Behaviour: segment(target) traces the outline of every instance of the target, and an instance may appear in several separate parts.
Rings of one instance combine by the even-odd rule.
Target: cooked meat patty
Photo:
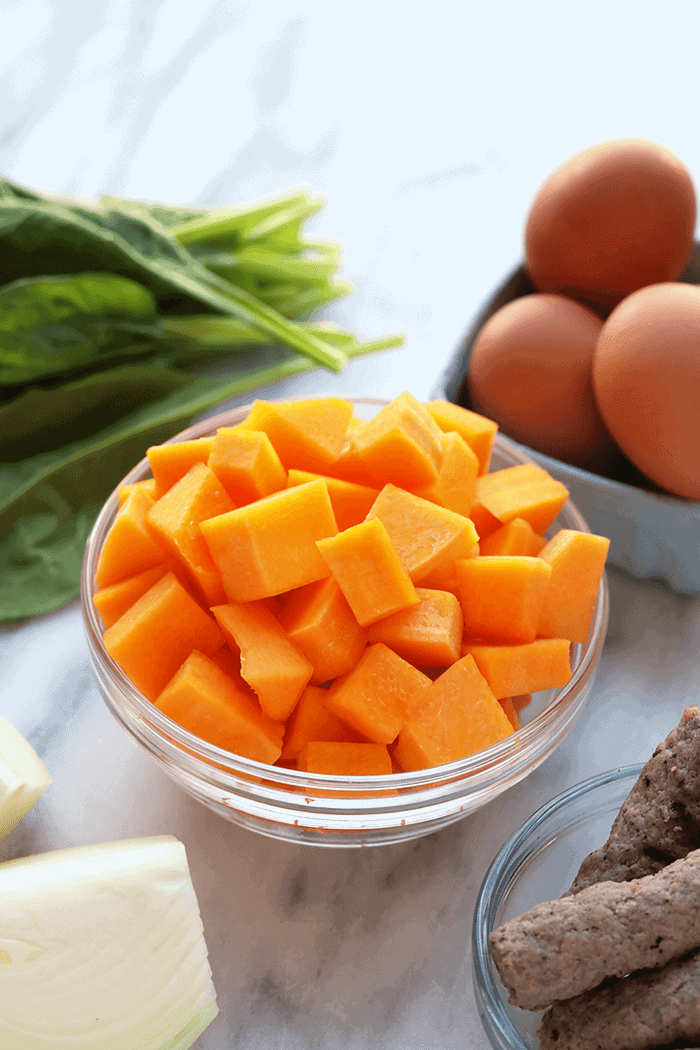
[[[536,906],[501,926],[490,935],[491,953],[502,981],[510,993],[510,1002],[524,1009],[539,1010],[556,1001],[571,998],[596,987],[608,977],[620,977],[637,970],[658,967],[700,946],[700,849],[653,874],[627,883],[605,882],[592,885],[573,895]]]
[[[652,874],[673,861],[700,847],[700,709],[690,705],[684,711],[680,721],[647,762],[614,822],[608,840],[602,847],[585,858],[569,891],[574,894],[587,886],[607,880],[622,882]]]
[[[700,951],[670,963],[659,970],[643,972],[614,982],[569,1000],[554,1004],[545,1014],[539,1034],[541,1050],[643,1050],[673,1042],[677,1039],[700,1040]]]

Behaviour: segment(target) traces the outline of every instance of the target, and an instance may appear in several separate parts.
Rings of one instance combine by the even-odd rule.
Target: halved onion
[[[187,1050],[218,1013],[200,915],[183,844],[169,835],[59,850],[0,864],[0,1046],[19,1050],[53,1050],[62,1046],[87,1050]]]
[[[0,716],[0,840],[9,834],[35,803],[52,782],[51,777],[42,761],[28,742],[7,720]]]

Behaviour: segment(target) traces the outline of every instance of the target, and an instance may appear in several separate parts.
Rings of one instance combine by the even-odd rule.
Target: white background
[[[632,135],[658,141],[676,152],[700,184],[698,60],[700,5],[690,2],[426,2],[226,3],[219,0],[4,0],[0,5],[0,173],[34,188],[90,196],[105,193],[222,206],[305,185],[328,199],[309,229],[344,246],[344,271],[357,290],[328,314],[366,339],[404,331],[405,348],[353,363],[341,377],[318,371],[285,384],[277,393],[338,391],[391,397],[405,388],[424,399],[433,391],[473,314],[520,258],[522,230],[530,200],[551,170],[573,153],[603,139]],[[314,850],[261,839],[205,813],[153,768],[108,715],[92,683],[77,605],[0,633],[0,711],[33,741],[54,774],[54,786],[0,849],[2,859],[57,847],[169,831],[185,841],[204,921],[222,1014],[196,1043],[198,1050],[483,1049],[487,1045],[471,995],[470,927],[474,898],[489,861],[505,838],[543,802],[589,774],[645,759],[700,692],[700,602],[611,572],[611,628],[594,696],[567,741],[530,779],[476,815],[419,843],[364,852]]]

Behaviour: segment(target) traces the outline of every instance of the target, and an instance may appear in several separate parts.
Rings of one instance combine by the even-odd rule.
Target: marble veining
[[[529,202],[543,178],[568,155],[600,139],[635,134],[665,143],[700,177],[694,78],[700,9],[676,4],[676,18],[644,17],[644,4],[588,2],[585,20],[577,6],[541,0],[490,5],[437,0],[427,6],[408,0],[357,0],[350,8],[309,0],[240,0],[5,0],[0,21],[0,172],[42,190],[92,196],[102,193],[219,206],[307,185],[328,201],[309,228],[344,245],[344,271],[357,290],[327,315],[367,339],[404,330],[406,347],[353,363],[338,377],[319,370],[259,391],[259,396],[304,396],[326,392],[391,397],[405,389],[428,398],[476,310],[520,257],[522,224]],[[184,841],[200,905],[221,1013],[195,1044],[201,1050],[487,1050],[471,989],[470,933],[474,899],[489,863],[502,842],[541,804],[585,776],[645,759],[700,691],[700,601],[612,571],[610,628],[593,695],[564,744],[529,778],[476,813],[420,841],[368,850],[324,850],[261,838],[207,811],[174,786],[112,719],[92,679],[78,605],[0,631],[0,711],[32,741],[53,774],[53,787],[0,847],[0,861],[66,846],[168,832]]]

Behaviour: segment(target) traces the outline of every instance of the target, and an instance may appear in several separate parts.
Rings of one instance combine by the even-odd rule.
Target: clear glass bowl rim
[[[163,737],[166,750],[172,740],[175,747],[199,758],[203,768],[215,766],[217,783],[233,789],[240,785],[240,777],[277,786],[289,805],[295,802],[295,794],[305,788],[330,795],[339,792],[346,799],[354,794],[362,809],[370,809],[372,796],[381,806],[381,800],[405,791],[426,791],[426,802],[443,786],[449,790],[457,781],[463,782],[466,794],[490,784],[490,772],[507,766],[510,760],[534,750],[535,758],[539,754],[538,745],[556,731],[560,721],[577,702],[579,689],[588,681],[598,662],[604,641],[608,615],[608,589],[605,574],[599,588],[591,629],[572,678],[546,709],[521,728],[517,734],[462,760],[430,769],[372,777],[340,777],[302,772],[264,764],[232,754],[193,735],[163,714],[140,693],[107,654],[102,642],[102,628],[92,600],[92,582],[103,535],[113,520],[118,504],[118,489],[150,475],[149,460],[145,456],[117,486],[100,511],[86,544],[81,573],[81,602],[85,629],[91,658],[109,684],[113,714],[133,732],[123,715],[125,707],[133,719],[150,724]],[[205,418],[170,438],[167,443],[191,440],[210,434],[221,426],[231,426],[243,419],[251,407],[250,403]],[[493,450],[514,465],[533,461],[504,436],[497,432]],[[358,406],[377,410],[389,403],[389,399],[355,395],[314,395],[314,397],[337,396]],[[569,499],[562,512],[570,521],[564,526],[590,533],[588,525]],[[300,398],[278,398],[270,401],[289,402]]]
[[[512,882],[521,866],[543,842],[536,835],[552,818],[564,813],[571,805],[600,790],[628,781],[631,788],[643,769],[642,763],[603,772],[575,784],[540,807],[503,845],[490,863],[477,895],[472,924],[472,960],[475,995],[484,1027],[494,1047],[498,1050],[528,1050],[506,1012],[499,991],[500,986],[491,959],[488,943],[489,934],[495,926],[497,912]]]

